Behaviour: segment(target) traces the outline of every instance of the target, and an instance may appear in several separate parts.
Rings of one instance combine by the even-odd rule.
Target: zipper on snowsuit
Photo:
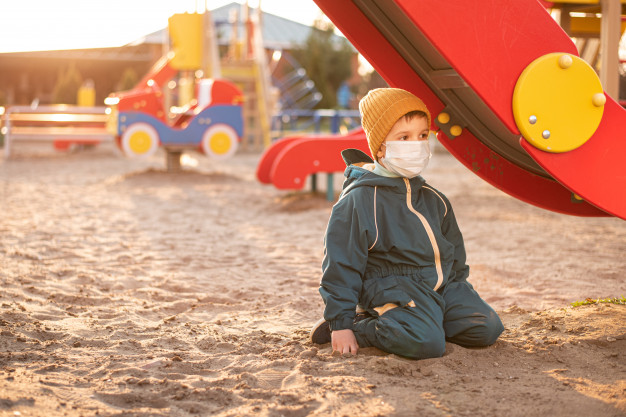
[[[409,210],[417,216],[423,225],[429,238],[431,244],[433,248],[435,261],[435,265],[437,274],[437,282],[433,290],[437,291],[443,282],[443,275],[441,263],[441,257],[438,245],[435,238],[433,231],[426,218],[413,207],[411,200],[411,188],[410,184],[409,179],[403,178],[407,189],[406,200]]]

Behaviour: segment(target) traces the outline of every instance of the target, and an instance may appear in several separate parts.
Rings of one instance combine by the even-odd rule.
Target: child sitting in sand
[[[424,102],[404,89],[383,88],[370,91],[359,103],[362,121],[373,160],[363,152],[352,149],[341,152],[347,165],[343,192],[332,210],[325,237],[325,252],[320,292],[325,304],[324,318],[311,329],[311,340],[318,344],[332,342],[333,351],[356,354],[359,347],[373,346],[390,353],[417,359],[439,357],[444,354],[446,340],[467,347],[487,346],[494,343],[503,330],[502,323],[493,309],[483,301],[467,280],[469,274],[463,239],[448,199],[419,176],[431,157],[428,140],[431,118]]]

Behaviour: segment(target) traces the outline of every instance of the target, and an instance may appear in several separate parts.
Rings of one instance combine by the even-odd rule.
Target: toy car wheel
[[[233,128],[225,124],[216,124],[207,129],[203,135],[201,145],[202,151],[208,156],[222,159],[230,157],[236,152],[238,145],[238,136]]]
[[[159,135],[155,128],[146,123],[134,123],[129,126],[122,135],[120,140],[122,149],[127,156],[134,157],[149,157],[155,153],[159,146]]]

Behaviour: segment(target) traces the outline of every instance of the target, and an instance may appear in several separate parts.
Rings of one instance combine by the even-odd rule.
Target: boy
[[[428,140],[431,117],[423,102],[408,91],[392,88],[381,88],[370,91],[359,103],[362,121],[373,160],[361,151],[352,149],[341,152],[347,165],[342,195],[333,208],[325,236],[325,252],[320,292],[325,304],[324,318],[311,329],[311,340],[318,344],[332,342],[332,349],[340,352],[356,354],[359,347],[374,346],[387,352],[415,359],[439,357],[444,354],[446,340],[466,347],[487,346],[494,343],[503,330],[502,323],[493,309],[483,301],[466,280],[469,274],[463,240],[449,201],[445,196],[427,184],[420,174],[431,157]]]

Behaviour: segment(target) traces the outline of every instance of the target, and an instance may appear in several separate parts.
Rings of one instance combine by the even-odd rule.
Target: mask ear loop
[[[439,145],[438,133],[442,130],[439,127],[437,130],[430,130],[429,132],[429,136],[427,140],[429,141],[430,155],[431,159],[433,155],[432,152],[433,147]],[[431,146],[430,145],[431,140],[433,142],[433,146]]]

